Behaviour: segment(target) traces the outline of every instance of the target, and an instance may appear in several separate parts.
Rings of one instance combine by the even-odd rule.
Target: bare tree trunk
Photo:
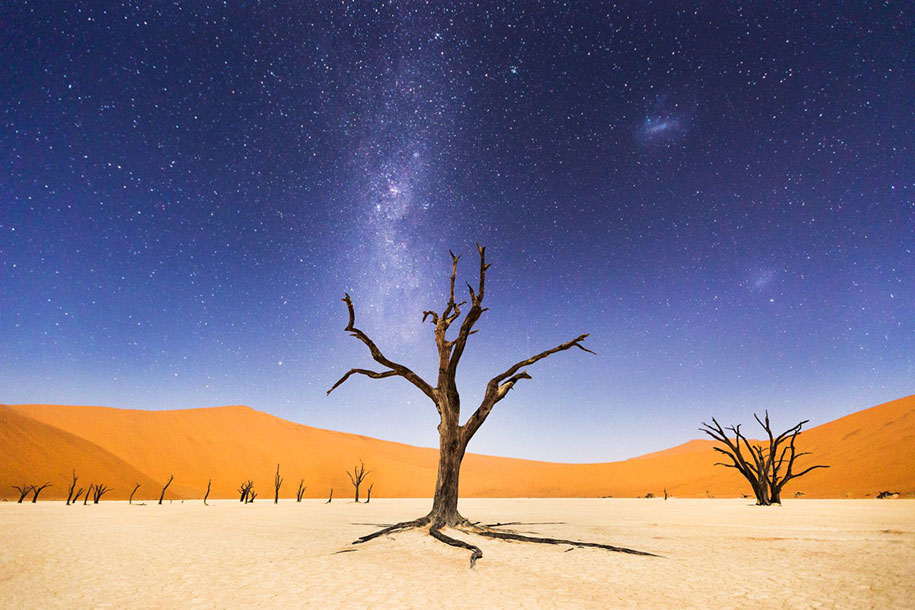
[[[73,469],[72,477],[72,481],[68,488],[68,495],[66,503],[67,505],[71,505],[71,501],[75,502],[75,499],[73,497],[74,492],[78,478],[75,472],[75,469]]]
[[[210,492],[211,486],[211,479],[208,479],[208,484],[206,492],[204,497],[203,502],[205,506],[208,506],[207,502],[208,496]]]
[[[36,504],[38,496],[41,491],[47,487],[52,486],[50,483],[46,482],[43,486],[32,486],[33,496],[31,502]]]
[[[440,453],[436,486],[433,501],[433,506],[428,516],[431,520],[433,527],[452,527],[463,520],[457,509],[459,490],[459,481],[460,469],[466,446],[460,439],[460,429],[456,427],[450,427],[440,426]]]
[[[136,483],[134,488],[129,497],[129,504],[132,504],[132,499],[137,491],[141,485],[142,484]]]
[[[370,503],[371,495],[374,484],[373,482],[369,487],[367,491],[367,495],[366,504]]]
[[[85,489],[81,487],[76,491],[71,503],[71,505],[75,505],[77,503],[78,499]]]
[[[297,500],[297,502],[301,502],[306,488],[306,486],[304,486],[304,479],[301,479],[298,488],[296,496]]]
[[[17,503],[22,503],[26,496],[33,490],[33,486],[29,485],[25,485],[17,486],[15,485],[11,487],[15,489],[20,492],[20,496]]]
[[[275,497],[274,501],[276,505],[278,502],[279,491],[284,479],[280,475],[280,466],[278,463],[275,478]]]
[[[160,506],[163,502],[164,495],[168,487],[173,480],[173,475],[170,474],[170,478],[169,479],[163,488],[161,492],[158,503]]]
[[[331,503],[333,495],[333,488],[331,488],[330,491],[329,499],[325,502],[327,503]]]

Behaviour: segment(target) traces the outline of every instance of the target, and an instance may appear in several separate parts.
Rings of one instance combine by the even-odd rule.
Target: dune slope
[[[166,498],[201,497],[212,478],[212,497],[233,497],[241,481],[253,479],[260,500],[272,498],[277,462],[285,479],[279,496],[292,498],[301,478],[308,487],[305,497],[326,497],[332,488],[336,498],[351,497],[352,487],[344,473],[362,458],[372,472],[367,481],[376,497],[429,497],[434,487],[437,451],[296,424],[242,406],[166,411],[146,411],[83,406],[19,405],[3,407],[0,484],[47,479],[55,484],[45,492],[49,498],[64,496],[71,467],[92,478],[96,471],[118,481],[144,480],[142,497],[158,497],[158,490],[171,473],[176,476]],[[680,446],[624,461],[598,464],[560,464],[467,454],[462,471],[461,494],[468,497],[516,497],[637,496],[667,492],[680,497],[735,497],[749,492],[745,483],[734,470],[713,465],[717,460],[711,441],[693,440]],[[884,489],[915,493],[915,396],[909,396],[809,429],[799,437],[799,450],[812,452],[805,463],[829,463],[830,469],[815,471],[785,489],[786,496],[800,490],[808,497],[868,497]],[[112,498],[125,497],[132,486],[111,485],[120,489]],[[0,496],[11,497],[8,489],[0,489]]]

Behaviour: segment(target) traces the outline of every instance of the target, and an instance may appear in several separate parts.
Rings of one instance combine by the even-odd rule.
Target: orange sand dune
[[[261,499],[272,498],[276,463],[285,479],[280,497],[293,497],[300,478],[305,478],[306,497],[326,497],[332,487],[337,498],[350,496],[352,488],[345,474],[361,457],[372,471],[366,483],[374,483],[375,497],[429,497],[434,489],[437,451],[296,424],[241,406],[169,411],[147,411],[94,407],[46,405],[5,406],[0,451],[0,497],[10,497],[9,485],[50,480],[55,485],[44,492],[48,499],[64,496],[71,467],[87,478],[106,478],[105,482],[119,490],[106,498],[124,498],[132,487],[119,481],[143,482],[137,498],[155,498],[170,474],[176,475],[166,498],[201,498],[209,478],[213,479],[211,497],[233,497],[240,482],[253,479]],[[750,491],[735,470],[713,466],[717,459],[710,441],[695,440],[673,448],[624,461],[598,464],[560,464],[467,454],[462,471],[461,494],[468,497],[572,497],[661,495],[664,489],[679,497],[735,497]],[[827,463],[831,469],[815,471],[785,488],[786,496],[802,490],[807,497],[867,497],[885,489],[915,494],[915,396],[909,396],[809,429],[798,438],[799,450],[812,452],[808,463]]]

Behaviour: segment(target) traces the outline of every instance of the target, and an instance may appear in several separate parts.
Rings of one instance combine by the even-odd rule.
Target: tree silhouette
[[[160,506],[163,502],[164,495],[168,487],[171,483],[173,480],[173,475],[170,474],[170,478],[169,479],[163,488],[160,494],[160,497],[158,503]]]
[[[240,503],[247,503],[249,495],[250,495],[253,489],[254,484],[252,480],[247,481],[242,483],[237,491],[240,493]]]
[[[134,496],[134,495],[141,485],[142,484],[136,483],[134,488],[129,497],[129,504],[132,504],[132,500]]]
[[[36,503],[39,495],[42,490],[52,485],[48,481],[46,483],[40,486],[32,486],[33,496],[31,502]]]
[[[754,418],[765,430],[768,442],[763,444],[751,444],[740,430],[740,424],[723,428],[714,417],[711,425],[703,422],[700,430],[724,446],[712,449],[730,458],[730,463],[715,463],[719,465],[736,469],[751,485],[758,505],[781,504],[781,492],[786,482],[804,475],[817,468],[829,468],[825,465],[814,465],[795,473],[793,469],[796,458],[809,454],[809,452],[797,453],[795,443],[803,427],[809,420],[802,421],[777,436],[772,433],[767,410],[763,421],[754,413]],[[728,438],[727,431],[733,433],[734,439]]]
[[[98,504],[103,495],[113,490],[102,484],[96,484],[95,489],[93,493],[93,503]]]
[[[374,483],[372,483],[367,490],[367,493],[366,504],[370,502],[372,490],[373,490]]]
[[[307,486],[304,486],[304,479],[301,479],[296,493],[297,502],[301,502],[303,496]]]
[[[11,487],[16,490],[21,494],[17,502],[21,504],[26,497],[32,490],[34,486],[22,484],[24,485],[15,485]]]
[[[361,458],[359,466],[354,466],[354,470],[351,474],[348,470],[346,473],[350,479],[355,489],[355,497],[354,502],[359,503],[359,488],[365,478],[372,471],[367,471]]]
[[[210,492],[211,486],[211,479],[208,479],[208,483],[206,492],[204,497],[203,502],[205,506],[208,506],[207,501]]]
[[[431,321],[438,355],[438,377],[434,386],[408,367],[388,358],[367,334],[355,326],[355,308],[348,292],[343,299],[348,311],[348,321],[345,331],[362,342],[368,349],[374,361],[385,368],[380,371],[358,368],[349,369],[328,391],[328,395],[355,374],[377,379],[400,377],[412,384],[432,402],[439,415],[439,461],[432,508],[428,514],[417,519],[396,524],[357,539],[354,544],[362,543],[379,536],[411,528],[428,527],[431,535],[444,543],[471,551],[471,568],[482,553],[478,547],[442,534],[442,528],[450,527],[485,536],[531,542],[566,543],[581,546],[596,546],[610,550],[639,554],[647,553],[605,545],[529,537],[479,525],[462,517],[457,509],[460,467],[469,441],[483,424],[496,404],[503,400],[519,380],[532,379],[525,368],[556,353],[574,348],[594,354],[582,344],[589,334],[582,334],[571,340],[520,361],[491,378],[486,386],[481,403],[462,426],[460,397],[456,381],[457,371],[469,337],[478,331],[473,327],[487,309],[483,307],[486,273],[490,266],[485,260],[485,248],[477,245],[480,261],[477,289],[467,283],[470,305],[455,337],[449,339],[446,334],[460,316],[467,301],[456,301],[455,286],[459,257],[451,253],[451,269],[448,300],[442,312],[428,310],[423,312],[422,322]]]
[[[73,499],[74,492],[78,478],[75,472],[75,469],[73,469],[72,474],[72,480],[68,487],[68,495],[66,503],[68,505],[76,501],[74,497]]]
[[[284,480],[280,475],[280,466],[278,463],[275,478],[275,504],[277,504],[279,495],[280,488]]]

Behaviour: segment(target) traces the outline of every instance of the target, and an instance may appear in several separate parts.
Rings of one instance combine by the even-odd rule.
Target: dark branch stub
[[[353,544],[360,544],[384,535],[413,528],[428,528],[429,534],[448,545],[471,550],[471,567],[482,555],[481,549],[471,544],[451,537],[442,532],[443,528],[457,528],[469,533],[515,541],[556,544],[569,544],[649,556],[652,554],[600,544],[557,540],[487,530],[469,522],[461,516],[457,509],[460,468],[469,442],[488,417],[495,405],[505,398],[518,381],[532,379],[526,368],[554,354],[574,348],[593,354],[584,344],[589,334],[582,334],[571,340],[519,361],[488,382],[481,402],[462,426],[460,396],[456,381],[458,367],[470,336],[477,332],[475,325],[487,308],[482,305],[485,294],[487,270],[492,266],[486,262],[485,248],[478,245],[479,261],[478,281],[475,286],[467,283],[468,301],[458,301],[455,292],[459,256],[451,253],[451,270],[448,286],[448,301],[441,311],[425,310],[421,322],[431,321],[438,359],[438,375],[434,387],[406,366],[388,359],[364,331],[355,326],[355,308],[348,292],[342,300],[347,305],[348,321],[345,331],[362,342],[368,349],[373,360],[385,369],[378,371],[361,368],[349,369],[328,391],[329,395],[354,375],[378,379],[399,376],[411,383],[430,399],[440,417],[438,428],[440,438],[438,471],[432,509],[425,517],[390,526],[356,540]],[[447,337],[450,327],[463,315],[457,334],[452,340]],[[358,495],[358,468],[350,477]]]

